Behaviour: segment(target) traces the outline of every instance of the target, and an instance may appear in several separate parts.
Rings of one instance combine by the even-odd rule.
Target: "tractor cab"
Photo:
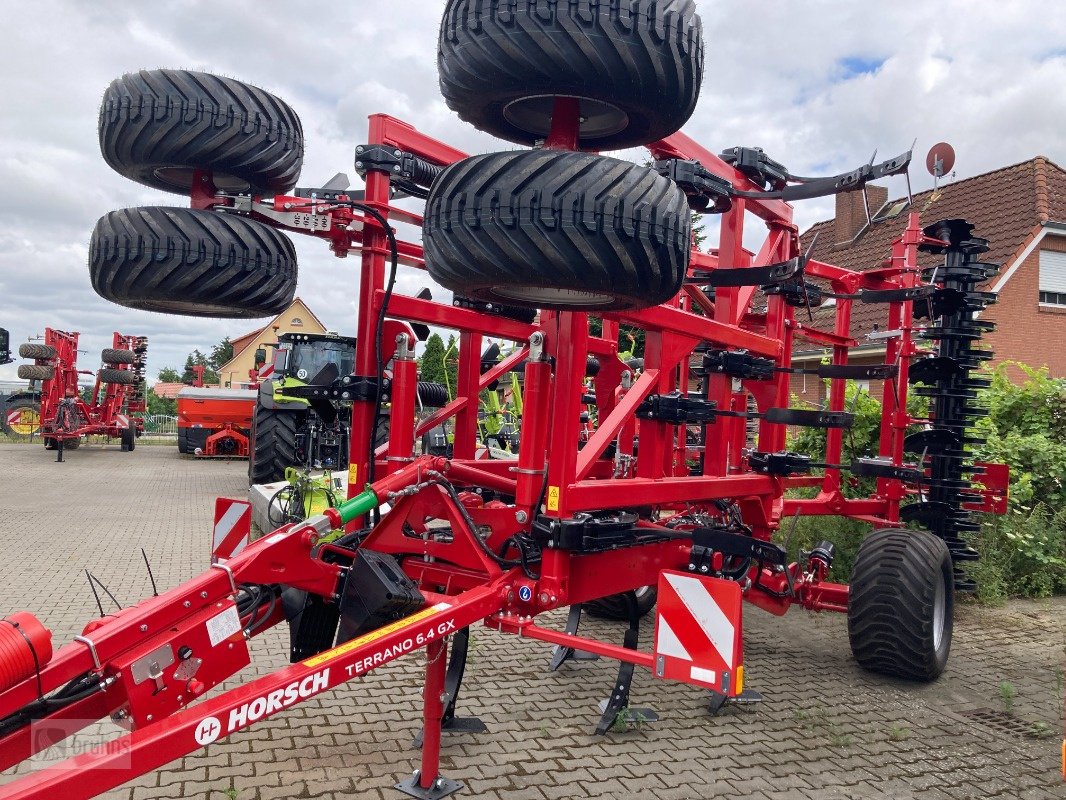
[[[339,377],[352,374],[354,368],[355,338],[329,334],[290,333],[280,334],[274,361],[274,376],[288,380],[299,381],[299,385],[330,384]]]

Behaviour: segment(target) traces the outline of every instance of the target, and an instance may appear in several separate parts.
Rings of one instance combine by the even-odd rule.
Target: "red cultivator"
[[[43,344],[27,343],[19,347],[20,356],[34,359],[36,363],[20,365],[17,372],[20,378],[41,381],[40,400],[40,430],[46,449],[57,449],[57,461],[62,461],[64,449],[77,449],[83,436],[100,435],[120,439],[123,451],[133,451],[136,437],[143,431],[143,419],[131,415],[145,410],[143,373],[148,339],[114,333],[111,347],[103,350],[101,356],[104,367],[99,370],[88,401],[84,400],[79,392],[78,375],[94,373],[76,368],[79,332],[68,333],[47,328]]]
[[[992,510],[1004,489],[987,477],[986,496],[971,488],[967,426],[983,352],[975,313],[994,299],[973,289],[988,271],[977,259],[985,244],[957,219],[922,228],[913,213],[883,267],[856,273],[803,257],[788,200],[859,189],[869,180],[905,171],[910,154],[823,180],[797,178],[756,149],[735,148],[717,156],[676,131],[694,107],[702,70],[701,27],[690,2],[675,0],[623,19],[604,4],[539,4],[477,15],[462,2],[449,2],[441,34],[441,83],[451,107],[480,127],[536,149],[469,157],[384,114],[370,117],[369,141],[355,152],[365,192],[348,191],[346,180],[294,191],[303,141],[299,121],[276,97],[227,79],[165,71],[126,76],[108,89],[101,121],[102,152],[118,170],[149,185],[190,193],[193,207],[115,211],[99,221],[89,262],[96,291],[128,306],[183,313],[254,316],[284,307],[294,288],[294,256],[283,230],[326,238],[336,255],[362,257],[355,369],[323,393],[352,404],[351,499],[322,515],[278,529],[188,583],[96,622],[49,659],[48,634],[29,617],[0,629],[0,754],[7,767],[106,714],[128,730],[117,742],[9,785],[10,797],[91,796],[418,649],[427,649],[422,768],[397,788],[415,797],[440,798],[459,786],[438,773],[442,728],[452,727],[472,623],[558,645],[553,669],[579,650],[621,663],[597,730],[603,734],[627,707],[634,666],[711,691],[713,708],[732,698],[756,699],[744,686],[742,600],[781,615],[791,606],[846,612],[854,655],[863,668],[916,680],[933,680],[947,665],[958,564],[974,556],[964,542],[971,510]],[[773,535],[795,515],[844,515],[878,528],[861,546],[850,586],[827,581],[834,547],[825,541],[792,562]],[[438,325],[459,332],[458,397],[416,424],[415,325]],[[521,439],[517,459],[478,458],[478,396],[514,368],[522,373]],[[842,464],[846,379],[884,379],[884,416],[878,453]],[[225,693],[205,695],[250,662],[246,639],[287,620],[293,664]],[[826,346],[833,358],[815,371],[833,384],[825,409],[789,408],[791,356],[797,338]],[[887,308],[888,356],[875,367],[848,364],[853,304],[878,303]],[[423,269],[457,295],[452,305],[393,291],[397,268]],[[583,607],[627,621],[621,646],[577,634]],[[786,451],[789,425],[828,428],[822,461]],[[720,245],[706,254],[691,247],[691,211],[722,214]],[[417,438],[447,422],[455,432],[449,458],[415,454]],[[829,330],[797,319],[795,311],[826,291],[837,300]],[[579,151],[646,144],[655,160],[651,168]],[[617,357],[620,326],[644,331],[640,370]],[[906,412],[908,389],[919,381],[931,399],[932,419],[914,419]],[[511,341],[516,350],[497,364],[481,363],[486,336]],[[858,500],[841,491],[843,473],[875,479],[876,491]],[[652,647],[638,649],[638,622],[659,592]],[[768,228],[758,253],[743,249],[744,227],[755,216]],[[570,606],[563,631],[537,623],[538,614]],[[373,432],[388,395],[389,441],[375,449]],[[170,126],[167,109],[190,109],[170,137],[141,135]],[[427,200],[424,214],[394,205],[397,191]],[[422,245],[396,235],[391,224],[422,226]],[[922,250],[944,254],[935,270],[918,266]],[[152,263],[142,279],[130,278],[129,263]],[[590,79],[591,63],[616,65]],[[933,532],[901,529],[912,520]]]

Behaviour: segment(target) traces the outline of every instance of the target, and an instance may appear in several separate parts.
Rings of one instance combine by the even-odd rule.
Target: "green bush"
[[[1005,463],[1010,467],[1009,512],[1005,517],[984,515],[982,529],[970,539],[982,558],[965,566],[978,584],[977,598],[992,604],[1008,596],[1040,597],[1066,592],[1066,380],[1050,378],[1046,369],[1034,369],[1015,362],[1006,362],[989,373],[991,385],[980,392],[976,404],[987,408],[989,416],[977,419],[974,433],[987,440],[973,449],[975,460]],[[809,517],[800,519],[789,550],[808,549],[820,539],[832,541],[838,548],[831,578],[846,581],[859,543],[870,530],[870,525],[853,520],[828,517]],[[845,432],[842,461],[877,453],[881,415],[880,402],[850,382],[846,390],[846,408],[857,416],[851,432]],[[789,448],[823,460],[827,432],[823,429],[805,429],[789,441]],[[873,482],[865,481],[854,487],[845,479],[843,489],[850,496],[868,496]],[[914,418],[925,416],[924,398],[912,397],[908,410]],[[1022,384],[1012,383],[1007,374],[1012,367],[1026,375]],[[779,540],[783,541],[792,522],[785,520]],[[800,490],[793,495],[811,497],[817,490]]]

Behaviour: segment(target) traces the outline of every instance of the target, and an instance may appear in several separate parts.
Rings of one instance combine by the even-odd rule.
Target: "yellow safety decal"
[[[547,511],[559,511],[559,506],[560,490],[559,486],[549,486],[547,492]]]
[[[450,608],[448,603],[439,603],[356,638],[301,662],[304,666],[315,667],[343,656],[367,644]]]
[[[358,465],[354,464],[350,464],[348,470],[348,482],[351,486],[357,484],[358,472]]]

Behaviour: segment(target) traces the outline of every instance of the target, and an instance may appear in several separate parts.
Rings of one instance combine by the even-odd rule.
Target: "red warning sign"
[[[659,578],[655,638],[656,676],[702,686],[728,696],[737,696],[743,689],[742,618],[742,594],[739,584],[733,581],[675,571],[663,571]]]
[[[250,541],[251,523],[251,502],[229,498],[220,497],[216,499],[211,554],[211,563],[222,563],[238,554]]]

